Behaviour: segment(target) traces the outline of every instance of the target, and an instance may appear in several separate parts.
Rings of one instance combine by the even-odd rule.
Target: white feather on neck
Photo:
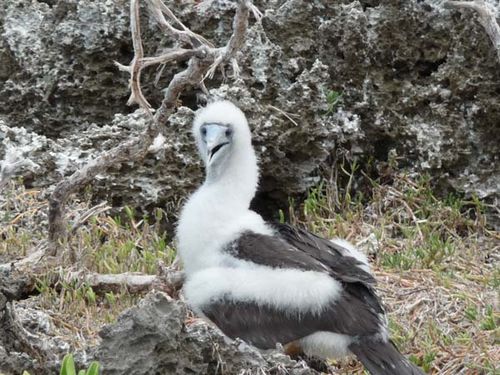
[[[248,210],[250,203],[256,192],[258,184],[259,172],[255,152],[250,144],[243,146],[237,146],[233,147],[232,153],[227,165],[224,166],[224,170],[220,171],[216,177],[212,177],[207,170],[207,177],[204,183],[199,190],[206,194],[205,198],[213,200],[230,209]]]

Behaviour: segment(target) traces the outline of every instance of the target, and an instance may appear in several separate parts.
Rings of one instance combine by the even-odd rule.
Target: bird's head
[[[210,104],[206,107],[200,110],[196,116],[193,125],[193,134],[201,157],[206,167],[207,177],[215,177],[220,176],[222,172],[228,168],[232,159],[236,159],[236,155],[245,156],[245,151],[249,156],[254,158],[253,150],[251,146],[251,135],[247,120],[242,111],[229,101],[219,101]]]

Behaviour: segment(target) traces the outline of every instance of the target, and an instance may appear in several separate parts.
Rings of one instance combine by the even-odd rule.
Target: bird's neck
[[[213,203],[219,202],[226,207],[231,207],[232,210],[248,210],[251,201],[255,194],[257,189],[259,173],[257,164],[257,160],[253,148],[249,147],[248,149],[239,149],[238,152],[232,155],[226,166],[222,169],[218,171],[207,171],[207,176],[205,181],[200,190],[204,192],[205,198]]]
[[[209,174],[205,182],[191,197],[182,210],[177,230],[178,250],[183,261],[188,275],[205,268],[219,265],[222,258],[220,254],[221,248],[235,239],[238,234],[246,230],[252,230],[259,233],[267,230],[261,217],[249,210],[250,202],[256,191],[258,180],[258,172],[257,161],[253,149],[241,155],[231,155],[230,165],[225,165],[221,173],[214,175]]]

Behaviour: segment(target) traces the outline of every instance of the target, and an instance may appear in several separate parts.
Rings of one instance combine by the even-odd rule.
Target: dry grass
[[[441,199],[434,194],[429,178],[395,173],[385,185],[371,180],[372,188],[364,196],[354,191],[354,174],[344,171],[346,179],[336,178],[325,182],[310,192],[304,203],[292,204],[289,210],[291,221],[327,237],[340,236],[358,244],[370,256],[379,284],[379,289],[389,313],[392,336],[398,346],[429,374],[498,374],[500,361],[498,292],[500,284],[500,234],[489,229],[484,214],[485,206],[477,199],[451,196]],[[119,218],[103,210],[87,221],[82,221],[90,209],[86,199],[71,202],[67,223],[81,222],[66,247],[72,247],[79,261],[74,267],[94,272],[113,273],[136,271],[155,274],[159,263],[170,264],[175,255],[169,239],[154,222],[159,222],[164,212],[160,210],[154,213],[155,218],[138,220],[133,210],[125,209]],[[136,302],[142,296],[132,296],[125,291],[97,296],[91,287],[79,283],[50,285],[49,279],[41,279],[37,285],[40,293],[19,305],[40,308],[49,314],[61,336],[70,337],[72,350],[97,341],[96,333],[102,324],[113,321],[119,313]],[[20,183],[11,183],[6,194],[0,197],[0,263],[23,256],[46,235],[46,202],[39,191],[24,189]],[[359,364],[353,360],[339,363],[339,373],[364,373]],[[57,272],[69,272],[70,268],[61,267]]]
[[[36,287],[38,294],[19,302],[17,307],[27,309],[42,309],[50,316],[55,328],[53,335],[63,337],[65,341],[70,343],[71,350],[77,350],[96,343],[98,339],[97,332],[102,325],[113,322],[123,310],[135,304],[142,296],[138,294],[129,294],[126,288],[117,293],[110,292],[98,296],[90,286],[76,282],[65,282],[65,275],[77,270],[100,273],[140,272],[150,274],[157,274],[159,265],[170,265],[175,257],[175,250],[169,246],[170,241],[165,234],[161,234],[158,225],[150,225],[147,217],[137,221],[133,209],[125,208],[121,215],[111,216],[102,204],[98,210],[90,205],[85,193],[81,200],[73,199],[69,204],[66,220],[68,228],[73,234],[64,247],[73,251],[77,260],[73,265],[69,262],[68,250],[59,268],[53,270],[59,281],[54,285],[53,273],[39,278]],[[23,257],[47,236],[47,201],[40,190],[26,190],[21,183],[11,181],[4,195],[0,196],[0,263],[6,263]],[[160,221],[164,211],[159,209],[154,213],[156,222]],[[96,216],[89,216],[88,212],[98,212]]]

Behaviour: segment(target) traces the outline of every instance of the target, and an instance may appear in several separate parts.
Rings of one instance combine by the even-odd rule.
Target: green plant
[[[60,371],[60,375],[99,375],[99,363],[94,361],[90,365],[86,370],[83,369],[76,372],[76,369],[72,353],[67,353],[64,358],[62,362]]]
[[[94,361],[89,365],[88,369],[82,369],[77,372],[76,369],[73,356],[71,353],[65,355],[61,364],[60,375],[98,375],[100,366],[98,362]],[[23,371],[22,375],[30,375],[29,371]]]
[[[326,95],[326,99],[328,107],[327,114],[329,114],[333,113],[336,107],[340,102],[342,98],[342,93],[334,90],[329,90]]]
[[[410,355],[409,357],[410,361],[421,367],[424,371],[425,373],[429,373],[433,367],[433,363],[436,358],[436,353],[432,351],[428,352],[426,352],[422,357],[418,357],[414,355]]]
[[[485,318],[483,320],[480,326],[482,330],[492,331],[496,329],[497,327],[497,319],[493,310],[493,306],[491,305],[487,305],[486,308]]]
[[[477,320],[478,312],[476,307],[474,306],[469,306],[465,311],[465,316],[472,322]]]

